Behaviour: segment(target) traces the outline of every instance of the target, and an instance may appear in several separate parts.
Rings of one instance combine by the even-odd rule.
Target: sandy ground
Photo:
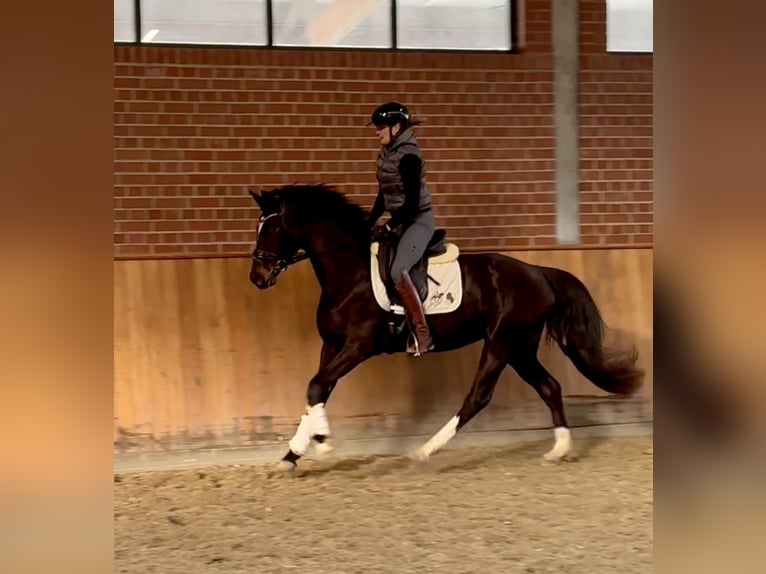
[[[579,459],[552,465],[540,459],[553,442],[440,452],[424,465],[396,455],[302,461],[296,472],[286,475],[269,466],[239,466],[115,475],[115,572],[176,574],[305,572],[313,574],[449,572],[486,574],[501,573],[631,574],[651,572],[653,552],[652,437],[583,439],[575,443]]]

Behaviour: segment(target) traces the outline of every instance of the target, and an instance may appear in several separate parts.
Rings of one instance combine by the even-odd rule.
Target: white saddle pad
[[[460,306],[463,294],[461,270],[459,264],[459,249],[455,244],[446,243],[447,251],[443,254],[429,258],[428,271],[428,295],[423,304],[425,315],[442,314],[452,312]],[[379,243],[375,242],[371,244],[371,276],[374,295],[379,306],[386,311],[390,311],[396,314],[405,315],[404,307],[391,303],[380,275],[377,257]]]

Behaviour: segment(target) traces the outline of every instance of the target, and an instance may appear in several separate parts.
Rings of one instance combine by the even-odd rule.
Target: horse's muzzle
[[[276,284],[276,280],[278,273],[273,272],[265,276],[262,274],[251,272],[250,275],[250,281],[258,288],[262,290],[272,287]]]

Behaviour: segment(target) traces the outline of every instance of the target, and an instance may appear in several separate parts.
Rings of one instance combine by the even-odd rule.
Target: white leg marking
[[[294,435],[288,443],[291,451],[298,455],[303,456],[306,454],[310,445],[310,440],[311,436],[310,431],[311,421],[309,415],[303,414],[301,418],[299,425]]]
[[[555,445],[549,452],[544,455],[545,460],[554,461],[560,460],[570,452],[572,447],[571,436],[569,429],[565,427],[558,427],[554,429],[555,441]]]
[[[459,420],[459,416],[455,415],[426,443],[419,448],[413,455],[414,458],[423,461],[427,460],[432,454],[442,448],[455,436],[457,427]]]

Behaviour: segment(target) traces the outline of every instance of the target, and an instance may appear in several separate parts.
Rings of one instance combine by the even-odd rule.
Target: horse
[[[445,446],[468,422],[489,405],[501,373],[509,365],[534,389],[550,410],[555,441],[552,449],[542,456],[550,462],[565,459],[572,449],[572,438],[563,407],[561,385],[538,360],[537,353],[546,327],[546,344],[553,340],[578,370],[597,387],[612,394],[631,395],[643,385],[644,371],[637,366],[638,352],[634,346],[625,349],[607,348],[603,340],[605,326],[598,308],[586,286],[573,274],[558,268],[534,265],[500,253],[461,253],[457,256],[462,288],[460,304],[454,311],[427,316],[435,348],[432,353],[447,352],[484,340],[479,362],[470,388],[458,412],[437,432],[408,457],[424,462]],[[368,212],[332,186],[321,184],[293,184],[257,192],[247,190],[260,209],[249,279],[260,290],[274,287],[280,274],[297,262],[309,259],[321,288],[315,321],[322,344],[318,368],[307,387],[307,403],[288,450],[279,463],[284,470],[293,470],[312,444],[321,455],[332,450],[330,425],[324,408],[339,380],[360,364],[376,355],[406,352],[408,332],[392,328],[394,314],[380,305],[373,294],[373,266]]]

